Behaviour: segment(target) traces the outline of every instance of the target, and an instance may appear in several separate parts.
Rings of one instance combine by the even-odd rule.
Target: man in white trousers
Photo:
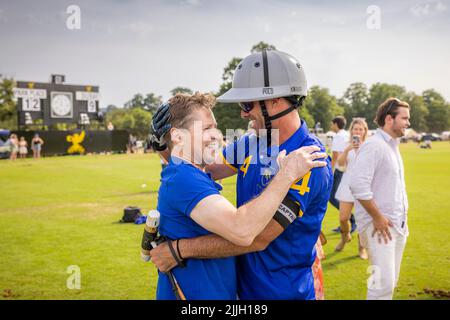
[[[392,299],[394,290],[398,281],[402,257],[408,234],[407,217],[408,203],[405,184],[403,162],[399,150],[400,137],[405,136],[405,131],[409,126],[410,113],[408,104],[395,98],[389,98],[378,107],[375,121],[379,127],[374,135],[361,146],[356,159],[353,173],[350,179],[350,188],[354,196],[358,200],[355,205],[355,214],[358,231],[361,236],[362,243],[368,250],[372,275],[368,282],[367,300],[379,300]]]

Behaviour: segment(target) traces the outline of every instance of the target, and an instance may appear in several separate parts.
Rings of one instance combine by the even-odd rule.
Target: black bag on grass
[[[136,207],[129,206],[124,209],[124,213],[122,219],[118,222],[125,223],[133,223],[139,218],[142,216],[140,208]]]

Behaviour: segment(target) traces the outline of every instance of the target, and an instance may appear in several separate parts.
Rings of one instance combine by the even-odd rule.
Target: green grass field
[[[158,156],[148,155],[81,156],[44,158],[37,161],[31,159],[0,162],[0,299],[154,299],[157,276],[154,266],[140,261],[139,250],[143,227],[139,225],[116,223],[121,217],[123,208],[129,205],[140,206],[144,212],[155,207],[159,183],[160,165]],[[416,144],[402,145],[410,207],[409,218],[410,234],[404,256],[399,286],[395,299],[439,299],[428,290],[450,290],[450,225],[447,221],[450,215],[450,143],[434,143],[432,150],[419,149]],[[365,292],[368,262],[358,259],[356,238],[338,255],[333,252],[339,236],[329,231],[338,224],[337,210],[329,209],[322,227],[329,241],[324,248],[327,256],[323,263],[325,278],[325,299],[365,299]],[[72,265],[80,266],[81,273],[81,289],[67,289],[66,282],[68,277],[67,268]],[[234,203],[234,178],[224,180],[224,195]]]

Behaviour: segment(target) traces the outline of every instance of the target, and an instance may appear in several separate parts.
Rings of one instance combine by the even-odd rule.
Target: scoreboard
[[[90,124],[91,120],[101,120],[101,115],[99,112],[99,87],[90,85],[72,85],[64,84],[64,75],[52,75],[50,83],[23,81],[17,81],[17,86],[14,90],[14,94],[18,101],[17,105],[20,125],[32,124],[39,119],[43,119],[43,125],[49,125],[57,123],[76,123],[82,125],[86,125]]]

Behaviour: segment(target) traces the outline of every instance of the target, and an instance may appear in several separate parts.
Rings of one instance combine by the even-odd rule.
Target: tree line
[[[408,90],[403,86],[385,83],[376,83],[369,87],[361,82],[356,82],[349,85],[342,97],[336,97],[330,94],[327,88],[315,85],[308,89],[308,95],[303,105],[299,110],[300,117],[305,120],[311,129],[319,121],[324,131],[330,130],[332,118],[343,114],[349,123],[354,117],[361,117],[366,119],[370,129],[376,128],[374,120],[378,106],[389,97],[395,97],[408,102],[411,108],[411,128],[419,132],[441,132],[450,129],[450,105],[439,92],[433,89],[428,89],[419,94]],[[240,118],[240,110],[238,104],[228,104],[218,103],[214,109],[215,116],[220,129],[224,132],[226,128],[246,128],[246,122]],[[233,57],[225,68],[222,76],[223,82],[219,89],[217,95],[222,94],[231,88],[234,71],[243,58]],[[275,49],[275,46],[260,42],[251,48],[250,53],[258,52],[264,49]]]
[[[396,97],[409,103],[411,110],[411,127],[418,132],[440,132],[450,129],[450,105],[439,92],[433,89],[425,90],[420,94],[410,91],[400,85],[384,83],[375,83],[369,87],[361,82],[356,82],[349,85],[342,97],[337,97],[330,94],[327,88],[316,85],[309,88],[304,104],[298,111],[301,118],[305,120],[311,129],[318,121],[325,132],[331,128],[331,120],[338,115],[343,115],[349,123],[354,117],[361,117],[366,119],[370,129],[377,128],[373,122],[377,108],[383,101],[390,97]],[[149,132],[149,126],[152,116],[162,101],[162,97],[154,93],[141,94],[137,93],[121,107],[110,105],[104,109],[105,124],[112,123],[115,129],[127,130],[131,133],[141,138],[145,138]],[[14,79],[5,78],[0,76],[0,128],[9,129],[17,129],[17,122],[16,101],[13,95],[13,90],[15,83]],[[226,129],[247,129],[247,121],[240,117],[240,107],[236,104],[217,103],[213,110],[220,130],[224,133]],[[233,57],[224,69],[222,76],[223,81],[215,95],[219,96],[231,88],[234,70],[243,58]],[[258,52],[264,49],[276,49],[275,46],[263,42],[259,42],[250,49],[251,53]],[[179,86],[170,91],[172,96],[179,92],[192,94],[194,92],[189,88]],[[65,129],[61,125],[50,129]],[[96,124],[96,129],[105,127]]]

